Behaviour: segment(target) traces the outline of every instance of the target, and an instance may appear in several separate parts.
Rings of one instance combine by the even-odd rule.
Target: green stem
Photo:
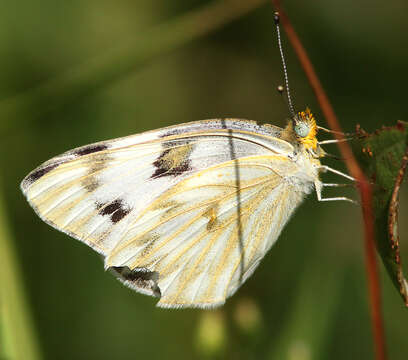
[[[23,288],[19,264],[16,259],[12,237],[9,229],[5,211],[4,200],[0,192],[0,263],[2,267],[0,275],[0,358],[17,360],[21,359],[28,360],[35,360],[41,358],[39,348],[36,337],[25,292]]]

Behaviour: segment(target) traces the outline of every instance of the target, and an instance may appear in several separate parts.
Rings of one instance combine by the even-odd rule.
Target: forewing
[[[41,218],[54,227],[84,242],[103,255],[108,254],[121,238],[127,227],[141,211],[156,198],[185,178],[201,170],[220,163],[244,156],[291,151],[291,146],[278,138],[280,129],[267,125],[261,126],[252,121],[232,119],[194,122],[148,132],[141,134],[85,146],[67,152],[48,161],[33,171],[23,180],[21,187],[29,202]]]
[[[302,199],[304,194],[295,189],[283,179],[297,171],[296,167],[288,158],[277,156],[252,156],[222,163],[200,172],[184,180],[158,198],[131,223],[119,243],[106,258],[105,266],[120,271],[126,270],[128,276],[121,274],[126,284],[136,290],[149,293],[141,284],[138,276],[148,277],[151,282],[146,285],[152,295],[162,295],[158,305],[164,307],[214,307],[223,304],[249,276],[275,241],[292,212]]]
[[[169,250],[176,246],[188,246],[194,238],[196,242],[188,252],[207,244],[209,253],[215,254],[213,249],[221,249],[233,239],[247,237],[246,232],[238,236],[237,223],[241,221],[236,208],[240,201],[235,182],[240,181],[240,173],[213,176],[206,169],[225,165],[225,169],[238,169],[237,160],[253,156],[279,156],[289,164],[288,157],[294,150],[290,144],[280,139],[280,128],[267,125],[262,126],[247,120],[226,119],[193,122],[114,140],[102,142],[78,148],[51,159],[33,171],[23,180],[21,187],[29,202],[43,220],[54,227],[84,242],[108,258],[107,265],[121,279],[137,290],[152,295],[163,295],[161,305],[177,306],[185,291],[177,295],[172,289],[178,281],[167,283],[172,276],[178,278],[168,267],[163,277],[152,262],[141,262],[148,250],[147,244],[168,242]],[[215,304],[230,293],[238,284],[233,276],[226,294],[209,295],[206,303],[203,294],[198,293],[195,300],[186,300],[187,307],[196,304]],[[243,199],[252,206],[258,201],[252,201],[261,190],[265,192],[265,185],[259,183],[242,192]],[[200,178],[204,179],[202,186],[191,189],[185,194],[178,186],[188,179],[195,181]],[[205,209],[206,215],[202,215],[204,203],[215,201],[220,193],[225,194],[227,187],[230,192],[217,206]],[[179,275],[188,267],[199,268],[190,261],[177,269]],[[181,212],[180,198],[188,199],[183,206],[196,205],[196,209],[185,209]],[[250,225],[262,229],[261,217],[252,221],[259,225]],[[207,263],[208,269],[201,274],[214,272],[214,267]],[[269,185],[277,175],[270,169]],[[218,227],[224,217],[230,219],[228,224]],[[228,179],[225,184],[214,186],[219,179]],[[224,262],[237,253],[235,246]],[[135,263],[130,264],[124,255],[135,258]],[[249,222],[249,215],[243,215],[242,222]],[[264,204],[259,211],[272,209]],[[153,224],[158,228],[154,231],[147,231]],[[165,264],[166,257],[160,256],[161,263]],[[168,240],[167,232],[174,235],[172,239]],[[190,281],[186,281],[186,288],[190,289]],[[159,219],[163,222],[160,226],[156,223]],[[204,237],[197,241],[197,234]],[[177,210],[177,216],[169,216]],[[209,219],[204,225],[203,219]],[[282,192],[287,188],[281,186]],[[167,261],[175,258],[169,256]],[[217,207],[223,211],[218,213]]]

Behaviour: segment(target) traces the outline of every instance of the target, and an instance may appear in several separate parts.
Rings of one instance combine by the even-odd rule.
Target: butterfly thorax
[[[300,189],[304,189],[306,193],[309,193],[312,185],[318,180],[319,174],[319,169],[321,164],[319,159],[324,156],[324,152],[319,145],[316,137],[317,133],[317,126],[313,115],[308,108],[305,111],[299,112],[291,119],[289,120],[287,125],[283,130],[281,134],[281,138],[291,144],[294,148],[294,153],[292,159],[299,167],[300,171],[293,177],[289,180],[296,182],[296,186]]]

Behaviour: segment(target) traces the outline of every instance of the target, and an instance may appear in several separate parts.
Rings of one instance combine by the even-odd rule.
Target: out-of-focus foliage
[[[24,286],[21,277],[21,271],[16,260],[12,240],[12,236],[8,227],[6,209],[3,198],[0,193],[0,264],[2,264],[2,270],[0,273],[0,282],[1,286],[0,299],[0,359],[22,359],[33,360],[40,359],[40,355],[38,346],[27,304],[28,300],[24,291]]]
[[[187,45],[161,53],[131,67],[119,78],[112,78],[91,89],[80,86],[67,102],[63,86],[56,79],[88,64],[94,65],[124,42],[138,50],[139,39],[146,39],[152,31],[186,13],[210,4],[210,0],[138,1],[79,0],[65,1],[0,1],[0,137],[0,166],[5,213],[16,258],[26,303],[34,324],[34,335],[45,359],[190,359],[209,358],[248,359],[366,359],[372,358],[372,342],[366,291],[359,208],[346,203],[318,203],[313,195],[307,199],[284,230],[278,242],[244,286],[216,313],[194,310],[172,311],[154,308],[154,299],[132,292],[104,271],[101,259],[91,249],[44,224],[26,203],[18,187],[22,178],[43,161],[76,146],[187,121],[226,116],[247,118],[282,126],[288,116],[287,106],[275,90],[283,79],[273,22],[273,9],[269,3],[207,36],[191,40]],[[358,121],[367,131],[407,119],[406,95],[408,52],[406,41],[408,4],[404,1],[312,1],[286,0],[285,7],[313,62],[345,130],[352,131]],[[406,337],[408,315],[390,281],[383,280],[384,314],[390,358],[403,360],[408,352]],[[321,125],[325,125],[312,93],[293,53],[284,38],[291,88],[298,110],[310,105]],[[400,212],[402,258],[408,259],[405,245],[408,202],[402,195]],[[61,91],[45,93],[37,91],[51,83]],[[8,330],[0,318],[1,347]],[[344,171],[343,163],[326,160],[327,164]],[[336,176],[324,175],[326,182],[342,182]],[[130,59],[122,58],[117,65],[120,69]],[[327,145],[326,150],[335,154],[335,146]],[[7,294],[6,284],[2,282],[0,291]],[[342,189],[330,189],[333,194],[344,193]],[[353,197],[356,193],[351,190],[345,195]]]
[[[385,127],[371,134],[359,129],[358,133],[359,137],[354,143],[355,152],[367,175],[369,181],[373,183],[373,211],[375,219],[376,235],[377,248],[382,258],[384,264],[394,284],[400,293],[406,306],[408,306],[408,284],[403,274],[400,256],[400,248],[398,238],[397,220],[392,225],[390,221],[399,214],[394,214],[397,210],[398,206],[393,204],[399,200],[397,196],[393,201],[392,197],[396,184],[397,177],[403,175],[401,168],[408,144],[407,127],[408,123],[398,122],[395,126]]]

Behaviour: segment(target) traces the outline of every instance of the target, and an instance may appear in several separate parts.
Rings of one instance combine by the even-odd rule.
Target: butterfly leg
[[[351,187],[355,185],[353,184],[346,184],[330,183],[322,183],[322,186],[325,187]]]
[[[322,165],[318,168],[324,172],[331,172],[344,177],[350,180],[355,181],[357,180],[355,179],[349,175],[346,174],[342,172],[332,168],[326,165]]]
[[[316,180],[315,184],[315,188],[317,196],[318,201],[347,201],[356,204],[358,204],[358,202],[352,199],[345,197],[340,197],[322,198],[322,191],[323,187],[337,187],[348,186],[348,184],[334,184],[328,183],[326,184]]]
[[[336,139],[324,140],[319,142],[319,145],[331,144],[336,143],[345,142],[350,140],[353,138],[346,138],[342,139]]]

